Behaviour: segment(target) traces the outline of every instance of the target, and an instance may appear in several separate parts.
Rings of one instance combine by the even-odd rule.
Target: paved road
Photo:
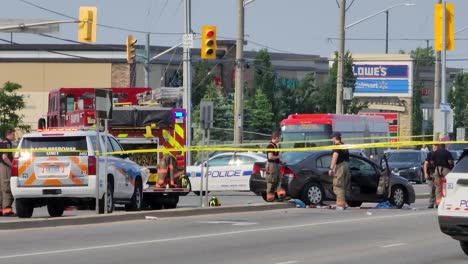
[[[52,264],[56,263],[81,264],[84,260],[88,263],[185,263],[195,264],[218,263],[271,263],[275,264],[314,263],[467,263],[468,259],[460,249],[457,242],[442,234],[438,229],[436,211],[423,209],[424,203],[420,202],[416,204],[417,210],[355,209],[340,211],[325,209],[286,209],[270,211],[149,220],[142,220],[119,223],[61,227],[16,231],[0,231],[0,263],[37,263]]]
[[[264,201],[261,197],[254,194],[250,192],[215,192],[213,193],[209,193],[209,196],[214,195],[218,197],[222,205],[244,205],[260,203],[264,203]],[[180,197],[178,208],[194,208],[200,206],[200,197],[192,193],[184,197]],[[88,215],[93,215],[96,213],[94,211],[86,210],[72,210],[70,211],[65,211],[64,214],[65,216]],[[34,213],[32,218],[48,218],[49,216],[46,207],[35,208]],[[415,190],[418,195],[427,193],[428,189],[427,185],[423,184],[421,185],[414,185]],[[10,221],[13,219],[19,219],[16,217],[0,217],[0,222],[5,221]],[[117,207],[116,210],[119,211],[124,211],[123,207]]]

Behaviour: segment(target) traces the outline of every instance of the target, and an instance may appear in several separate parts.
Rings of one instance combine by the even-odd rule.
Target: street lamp
[[[387,55],[388,51],[388,39],[389,19],[389,10],[390,10],[397,7],[404,6],[414,6],[417,4],[411,3],[404,3],[402,4],[398,4],[387,8],[383,10],[379,11],[364,18],[357,21],[346,26],[345,29],[347,29],[356,25],[364,21],[374,17],[382,13],[385,13],[386,15],[386,41],[385,52]]]

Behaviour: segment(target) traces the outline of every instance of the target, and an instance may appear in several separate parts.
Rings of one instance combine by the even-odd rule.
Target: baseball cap
[[[331,138],[337,137],[341,138],[341,133],[339,132],[333,132],[331,136]]]

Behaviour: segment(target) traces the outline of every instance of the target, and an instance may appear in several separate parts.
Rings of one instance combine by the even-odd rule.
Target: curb
[[[242,212],[263,211],[280,209],[293,208],[295,207],[294,203],[261,203],[257,204],[216,207],[196,208],[185,208],[161,210],[130,212],[114,212],[113,214],[103,215],[65,216],[67,217],[53,218],[43,218],[12,220],[10,221],[0,222],[0,230],[9,230],[35,228],[54,227],[58,226],[77,225],[95,224],[116,222],[138,220],[143,220],[147,217],[165,218],[204,215]],[[429,193],[425,193],[416,195],[416,199],[426,199],[430,197]]]
[[[269,203],[267,204],[256,204],[233,206],[199,208],[186,208],[151,211],[126,212],[103,215],[71,216],[56,218],[25,219],[0,222],[0,230],[11,230],[18,229],[39,228],[72,225],[80,225],[106,223],[137,220],[143,220],[147,217],[165,218],[202,215],[257,211],[263,211],[280,209],[293,208],[295,204],[291,203]]]

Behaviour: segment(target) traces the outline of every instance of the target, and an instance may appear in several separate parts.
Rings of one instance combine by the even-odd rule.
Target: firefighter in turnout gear
[[[170,187],[177,187],[174,180],[179,177],[179,172],[176,160],[173,156],[169,154],[165,154],[161,160],[159,162],[157,171],[158,175],[158,182],[156,183],[156,187],[161,188],[167,187],[166,186],[167,182],[167,178],[169,178],[169,183],[168,183]]]
[[[344,210],[346,207],[346,193],[350,188],[350,175],[348,163],[349,161],[349,151],[346,149],[334,149],[332,153],[332,158],[331,163],[328,174],[333,177],[333,191],[336,196],[336,210]],[[341,140],[341,133],[335,131],[332,135],[332,140],[335,145],[343,145],[343,142]]]
[[[436,199],[436,206],[438,206],[441,201],[442,197],[442,183],[444,178],[450,171],[453,166],[453,158],[450,152],[445,149],[445,144],[439,144],[437,149],[431,156],[431,163],[435,169],[434,176],[435,193]]]
[[[267,153],[266,176],[267,187],[266,194],[267,201],[271,202],[275,200],[275,192],[279,200],[284,198],[286,194],[285,190],[281,186],[281,180],[280,165],[281,167],[280,155],[278,151],[274,150],[279,148],[277,145],[280,140],[280,133],[276,131],[272,133],[271,141],[266,148],[270,150]]]

